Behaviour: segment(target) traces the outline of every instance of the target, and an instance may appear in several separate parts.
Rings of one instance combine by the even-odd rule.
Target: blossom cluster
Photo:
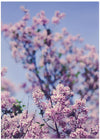
[[[56,138],[68,138],[66,137],[75,138],[97,138],[98,136],[98,120],[96,123],[97,129],[93,131],[90,131],[94,129],[94,127],[92,126],[88,129],[87,130],[87,125],[89,125],[90,118],[88,114],[88,109],[86,106],[86,100],[75,100],[77,101],[73,104],[72,105],[70,99],[74,94],[70,89],[69,87],[64,87],[64,85],[60,84],[59,84],[53,92],[51,96],[51,100],[47,102],[47,103],[43,101],[43,92],[39,90],[37,90],[37,95],[35,90],[35,92],[33,92],[33,97],[37,106],[38,106],[41,111],[42,109],[42,113],[43,120],[47,121],[51,127],[51,129],[55,131],[56,132],[58,131]]]
[[[34,113],[33,115],[31,115],[33,114],[29,115],[26,109],[25,111],[22,111],[24,112],[16,116],[14,116],[11,118],[10,116],[4,115],[3,120],[2,118],[1,131],[2,131],[1,136],[3,138],[23,138],[27,139],[29,138],[33,138],[37,139],[38,138],[47,138],[48,135],[48,131],[47,126],[45,126],[41,121],[36,122]]]
[[[11,109],[13,105],[16,101],[14,97],[10,97],[10,93],[6,91],[2,91],[1,94],[1,109],[4,110],[8,109],[9,111],[10,107]]]
[[[14,115],[12,117],[8,115],[4,115],[2,119],[1,128],[2,134],[1,132],[1,137],[4,138],[52,138],[98,138],[99,129],[98,126],[98,122],[95,122],[96,127],[95,129],[93,125],[89,128],[87,128],[87,124],[88,126],[90,122],[89,114],[88,116],[88,110],[86,106],[86,101],[84,100],[76,100],[75,104],[71,104],[70,98],[75,94],[69,89],[71,88],[67,87],[66,87],[61,84],[60,83],[52,93],[51,100],[46,103],[43,99],[45,96],[42,91],[38,89],[33,92],[33,97],[35,101],[35,103],[42,112],[41,111],[42,118],[38,119],[35,114],[29,114],[27,110],[24,110],[23,113],[16,115],[18,116]],[[37,92],[37,97],[36,95]]]
[[[5,76],[7,72],[7,68],[5,67],[4,66],[1,70],[1,90],[3,91],[7,91],[11,93],[9,94],[14,94],[15,93],[17,88],[16,87],[13,83],[14,82],[12,82],[6,78],[5,77]]]

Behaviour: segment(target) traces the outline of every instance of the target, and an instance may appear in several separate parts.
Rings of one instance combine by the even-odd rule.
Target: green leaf
[[[21,103],[23,102],[16,99],[16,102],[20,104]]]
[[[37,122],[35,123],[39,124],[41,123]]]
[[[45,85],[47,89],[49,86],[48,84]]]
[[[19,108],[20,108],[22,107],[18,104],[18,105],[15,106]]]
[[[22,107],[25,107],[27,105],[22,105]]]
[[[43,66],[42,66],[39,68],[43,68]]]
[[[38,29],[37,32],[40,32],[41,30],[42,29]]]
[[[15,31],[11,32],[14,34],[15,34]]]
[[[46,124],[40,124],[41,128],[42,127]]]
[[[60,53],[58,54],[59,58],[62,56],[62,53]]]
[[[1,91],[5,90],[2,86],[1,88]]]
[[[37,69],[36,74],[39,74],[39,71]]]
[[[75,80],[73,80],[72,82],[74,85],[75,81]]]
[[[75,75],[77,78],[80,73],[81,72],[79,72],[78,71]]]
[[[67,69],[67,67],[63,65],[62,66],[62,71],[66,71]]]
[[[46,38],[44,41],[44,44],[48,43],[47,42]]]
[[[67,74],[68,79],[70,76],[70,74]]]

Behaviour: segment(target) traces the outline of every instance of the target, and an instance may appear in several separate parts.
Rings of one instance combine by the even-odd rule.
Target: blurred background
[[[54,14],[54,12],[58,10],[65,13],[67,15],[66,16],[57,27],[54,28],[54,32],[55,30],[56,32],[61,30],[61,28],[66,27],[69,33],[73,35],[80,34],[83,39],[84,37],[84,43],[82,44],[86,44],[88,43],[92,45],[96,46],[97,50],[99,51],[99,6],[99,2],[2,2],[1,5],[1,20],[3,24],[7,24],[14,23],[18,22],[22,17],[24,15],[22,11],[20,10],[20,6],[25,6],[25,8],[29,9],[31,17],[31,20],[27,23],[30,25],[31,25],[33,16],[34,16],[39,12],[42,10],[44,10],[46,14],[47,18],[51,19]],[[18,86],[20,84],[26,81],[27,81],[25,74],[26,72],[24,68],[23,70],[22,64],[18,63],[15,62],[14,59],[12,59],[11,53],[9,47],[9,39],[5,38],[2,34],[1,37],[1,66],[3,67],[7,67],[8,69],[8,71],[6,77]],[[16,94],[16,98],[21,99],[21,101],[24,97],[23,103],[26,104],[26,100],[28,100],[28,98],[22,91],[18,93],[20,94]],[[32,102],[31,100],[30,105]]]

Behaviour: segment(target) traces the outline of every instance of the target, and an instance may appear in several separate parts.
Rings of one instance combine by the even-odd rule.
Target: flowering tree
[[[29,114],[27,110],[23,111],[23,107],[17,99],[17,102],[13,96],[12,98],[6,88],[2,92],[1,100],[2,102],[2,114],[3,112],[2,121],[2,132],[1,134],[2,138],[98,138],[99,126],[99,119],[98,112],[99,102],[98,98],[99,94],[98,87],[99,89],[98,82],[99,78],[98,73],[99,69],[98,54],[96,50],[95,46],[87,44],[81,47],[77,47],[78,43],[80,45],[83,41],[79,34],[75,36],[73,36],[68,32],[66,28],[62,28],[60,32],[55,32],[48,26],[53,23],[56,27],[60,22],[60,20],[64,18],[65,14],[58,11],[56,11],[51,21],[47,18],[44,11],[42,11],[32,18],[32,25],[28,26],[27,22],[30,18],[29,11],[22,6],[21,8],[24,13],[24,15],[20,21],[14,24],[2,24],[2,31],[6,37],[10,38],[10,48],[12,55],[16,62],[20,62],[23,66],[28,72],[26,76],[30,84],[24,83],[20,86],[24,91],[25,93],[32,94],[34,101],[38,108],[40,112],[41,118],[34,113]],[[79,94],[79,99],[75,101],[73,97],[78,97]],[[5,69],[4,68],[1,74],[3,77]],[[4,100],[7,104],[7,108],[4,104]],[[9,110],[6,114],[4,110]]]

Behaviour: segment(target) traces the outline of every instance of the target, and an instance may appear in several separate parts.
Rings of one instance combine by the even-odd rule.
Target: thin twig
[[[49,127],[55,131],[57,130],[55,129],[48,124],[44,118],[43,120],[47,125]]]

